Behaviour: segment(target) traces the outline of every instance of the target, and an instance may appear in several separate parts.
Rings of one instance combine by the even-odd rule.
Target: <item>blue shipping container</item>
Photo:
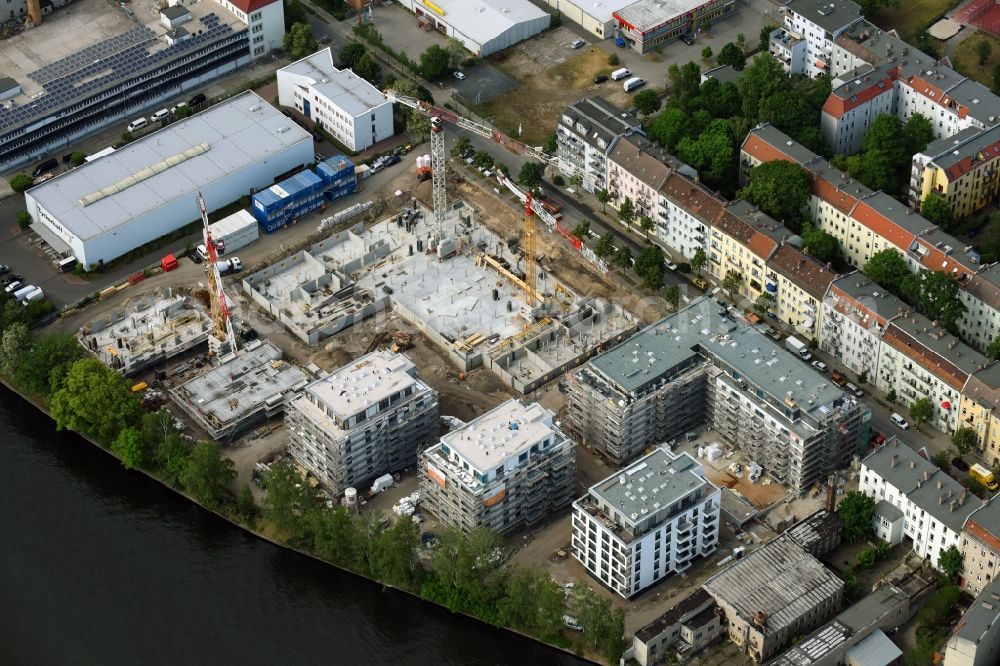
[[[310,170],[305,170],[252,196],[251,212],[265,233],[270,233],[323,206],[323,180]]]
[[[354,164],[343,155],[336,155],[316,165],[316,172],[324,182],[324,188],[327,198],[334,200],[355,193],[357,189],[357,181]]]

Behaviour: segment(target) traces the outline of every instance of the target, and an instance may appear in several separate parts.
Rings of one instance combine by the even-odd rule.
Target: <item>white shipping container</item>
[[[210,229],[214,241],[223,241],[226,255],[259,239],[259,228],[256,219],[246,210],[241,210],[211,225]]]

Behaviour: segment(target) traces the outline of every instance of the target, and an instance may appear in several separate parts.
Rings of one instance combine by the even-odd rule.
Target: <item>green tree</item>
[[[919,113],[916,113],[909,117],[903,127],[903,138],[906,145],[906,149],[907,155],[911,156],[916,153],[924,151],[929,143],[935,138],[933,123],[929,118]],[[909,171],[911,157],[907,157],[903,164],[904,170]]]
[[[494,167],[494,160],[490,154],[483,150],[477,150],[473,157],[473,165],[478,168],[482,168],[486,169]]]
[[[693,61],[683,65],[671,64],[668,68],[667,76],[669,84],[668,89],[668,96],[671,104],[686,111],[690,109],[690,104],[697,99],[701,82],[701,70],[699,65]]]
[[[817,228],[808,223],[803,225],[802,235],[801,234],[806,251],[812,256],[823,262],[833,261],[837,257],[839,250],[838,240],[832,235],[827,232]]]
[[[672,104],[661,112],[648,124],[647,131],[648,136],[674,151],[683,138],[695,136],[704,127],[700,124],[704,118],[695,114],[695,118],[679,106]],[[707,112],[700,112],[707,116]]]
[[[621,222],[626,225],[631,225],[635,218],[636,213],[634,205],[630,198],[625,196],[618,208],[618,216]]]
[[[30,346],[32,339],[31,333],[26,324],[20,322],[16,322],[5,329],[0,337],[0,373],[10,377],[15,377],[20,367],[21,359],[25,349]]]
[[[190,117],[193,113],[192,109],[188,106],[180,106],[173,111],[174,118],[178,120]]]
[[[124,131],[120,136],[122,143],[126,144],[134,140],[134,135],[128,131]]]
[[[235,512],[237,516],[243,520],[245,524],[253,526],[255,521],[256,513],[256,507],[252,491],[249,485],[244,484],[241,488],[236,498]]]
[[[70,365],[83,356],[83,351],[74,336],[64,333],[50,333],[35,339],[33,343],[21,347],[19,364],[16,374],[16,379],[27,392],[37,395],[49,395],[54,384],[53,372],[57,380],[64,376]]]
[[[938,567],[945,575],[949,581],[955,581],[963,569],[964,559],[961,553],[955,545],[951,545],[946,549],[940,552],[938,560]]]
[[[952,444],[960,455],[965,455],[979,444],[979,439],[976,430],[970,427],[963,427],[957,429],[952,436]]]
[[[365,53],[355,65],[353,69],[354,73],[374,86],[380,89],[383,75],[381,65],[374,59],[370,53]]]
[[[576,593],[571,610],[584,629],[582,638],[592,648],[599,650],[610,663],[619,658],[624,648],[624,609],[618,608],[613,610],[608,599],[596,593],[586,584],[576,588]]]
[[[81,165],[85,162],[87,157],[87,153],[80,151],[74,151],[71,155],[70,162],[72,166],[76,167]]]
[[[996,360],[1000,359],[1000,336],[998,336],[988,345],[987,352],[987,356],[992,360]]]
[[[975,44],[975,50],[979,59],[979,65],[984,66],[989,60],[992,54],[992,45],[986,38],[982,38]]]
[[[602,188],[595,193],[595,197],[597,198],[598,202],[602,203],[602,213],[606,213],[606,205],[611,199],[610,192],[606,188]]]
[[[677,311],[679,307],[681,292],[679,285],[673,284],[665,288],[664,297],[670,305],[673,311]]]
[[[876,117],[864,139],[863,144],[864,152],[880,151],[888,160],[894,170],[903,165],[908,165],[911,157],[908,153],[909,147],[904,130],[903,122],[896,116],[883,112]]]
[[[543,147],[544,151],[549,153],[553,153],[557,150],[558,146],[558,137],[556,132],[551,132],[547,137]]]
[[[867,17],[878,13],[881,9],[890,7],[897,8],[900,6],[900,0],[859,0],[858,4],[860,5],[862,15]]]
[[[654,113],[659,110],[661,103],[660,94],[656,91],[648,88],[637,93],[632,101],[639,112],[644,115],[649,115]]]
[[[339,506],[331,510],[314,510],[307,514],[311,532],[314,536],[314,547],[319,556],[326,560],[347,568],[357,570],[363,566],[363,533],[360,519],[346,508]]]
[[[262,514],[265,519],[273,523],[278,531],[294,539],[302,540],[306,532],[306,520],[309,513],[319,508],[320,503],[317,495],[290,464],[274,464],[264,477],[266,492],[262,502]]]
[[[729,294],[730,300],[734,300],[743,282],[743,278],[742,275],[735,271],[729,270],[723,279],[722,284],[723,289]]]
[[[735,44],[742,54],[746,49],[746,36],[742,33],[738,33],[736,37]]]
[[[16,213],[16,220],[19,227],[23,230],[28,229],[32,221],[29,213],[25,210],[21,210]]]
[[[744,69],[746,62],[745,56],[740,48],[731,42],[724,45],[717,58],[718,65],[730,65],[739,72]]]
[[[542,170],[536,162],[527,161],[523,164],[519,172],[518,181],[520,184],[530,188],[536,187],[542,182]]]
[[[931,462],[945,472],[949,472],[951,467],[951,457],[948,451],[944,450],[938,452],[932,456]]]
[[[562,626],[562,617],[566,612],[566,599],[562,589],[548,574],[534,568],[518,567],[512,570],[503,590],[503,595],[498,604],[497,615],[500,624],[517,628],[523,631],[537,635],[544,640],[552,640],[559,636]]]
[[[994,67],[991,75],[992,89],[994,93],[1000,92],[1000,63],[997,63]]]
[[[33,179],[28,175],[23,173],[19,173],[10,178],[9,184],[15,193],[22,193],[31,187],[33,183]]]
[[[143,468],[148,465],[152,457],[152,452],[149,447],[143,440],[139,431],[131,425],[121,430],[110,446],[111,451],[120,458],[122,463],[126,469]]]
[[[377,579],[385,583],[409,589],[418,579],[418,567],[416,554],[420,544],[420,538],[417,525],[412,520],[404,519],[387,529],[370,531],[366,552],[369,572]]]
[[[909,406],[909,414],[918,429],[922,424],[932,418],[934,414],[934,406],[930,398],[925,396],[917,399]]]
[[[624,245],[616,250],[613,261],[618,266],[624,269],[630,268],[632,264],[632,255],[631,250],[626,246]]]
[[[764,162],[750,170],[750,184],[737,195],[760,207],[764,212],[794,229],[802,216],[802,211],[808,202],[811,195],[811,176],[805,169],[797,164],[783,160]]]
[[[639,254],[636,258],[635,263],[635,271],[642,278],[644,285],[648,288],[655,290],[661,288],[663,281],[663,256],[660,248],[654,245],[647,245]]]
[[[499,621],[499,608],[502,592],[502,576],[497,574],[503,557],[502,540],[493,532],[484,528],[476,528],[467,533],[449,527],[440,537],[440,545],[434,556],[433,577],[426,581],[420,590],[423,596],[444,606],[455,612],[469,613],[492,623]]]
[[[604,259],[612,255],[615,251],[614,244],[614,236],[609,231],[600,237],[595,245],[594,252],[600,258]]]
[[[283,49],[293,61],[306,57],[318,50],[318,44],[312,33],[311,26],[307,23],[295,23],[285,35],[283,39]]]
[[[640,229],[643,231],[648,240],[649,232],[653,230],[655,226],[654,221],[648,215],[644,215],[640,217],[639,222]]]
[[[959,297],[960,286],[957,281],[944,272],[922,270],[915,275],[906,275],[900,283],[900,289],[904,297],[912,302],[927,316],[949,330],[953,330],[957,321],[966,311],[966,307]]]
[[[236,475],[232,460],[222,457],[219,445],[213,442],[201,441],[194,446],[181,479],[182,484],[197,500],[209,509],[216,509],[222,504],[230,486]]]
[[[589,237],[590,223],[585,220],[575,226],[572,232],[574,236],[575,236],[582,241],[584,241]]]
[[[782,64],[773,57],[769,52],[765,51],[753,59],[751,63],[744,68],[743,73],[737,84],[743,105],[743,116],[754,122],[758,121],[759,106],[761,101],[768,98],[789,87],[789,77],[783,70]]]
[[[713,49],[709,46],[705,46],[701,52],[702,59],[707,61],[711,59],[713,55]]]
[[[775,300],[768,292],[762,292],[755,300],[751,310],[760,317],[765,317],[770,310],[775,304]]]
[[[704,251],[699,248],[694,254],[690,262],[691,266],[696,272],[700,276],[702,269],[707,261],[707,258]]]
[[[844,524],[844,530],[843,535],[845,540],[851,543],[857,542],[868,536],[871,532],[875,506],[875,499],[859,491],[850,491],[842,499],[836,509]]]
[[[676,149],[677,156],[698,171],[703,180],[717,188],[726,189],[735,181],[737,158],[736,146],[729,122],[722,120],[713,120],[706,129],[696,137],[686,137],[680,140]]]
[[[779,27],[771,23],[761,27],[759,34],[758,50],[765,52],[769,51],[770,41],[770,36],[773,31]]]
[[[165,436],[162,442],[157,448],[155,454],[155,461],[160,471],[160,477],[171,486],[178,487],[181,483],[181,478],[187,466],[187,462],[190,456],[191,449],[175,431]]]
[[[616,66],[620,64],[620,59],[616,53],[611,53],[607,59],[607,64],[611,66]]]
[[[766,99],[760,101],[759,110],[760,121],[770,123],[779,129],[793,137],[797,138],[807,129],[818,127],[820,115],[818,108],[811,105],[805,96],[798,91],[789,89],[781,91]]]
[[[464,44],[459,40],[455,38],[448,38],[447,43],[445,47],[449,54],[449,66],[453,69],[458,68],[468,55],[468,52],[465,48]]]
[[[874,254],[865,265],[863,269],[864,274],[880,286],[884,287],[894,294],[900,294],[903,280],[910,275],[905,259],[898,251],[892,248],[888,248]]]
[[[420,56],[420,70],[424,77],[433,81],[441,78],[447,74],[450,68],[450,55],[447,50],[436,44],[427,48]]]
[[[946,199],[934,193],[930,193],[924,200],[921,206],[920,212],[922,216],[932,223],[941,227],[946,230],[950,230],[954,220],[954,216],[950,206]]]
[[[50,411],[58,429],[71,429],[93,438],[106,447],[113,441],[123,427],[136,423],[140,413],[138,397],[132,393],[126,382],[115,372],[96,359],[86,358],[74,362],[52,395],[50,403]]]
[[[579,195],[579,191],[583,184],[583,174],[579,171],[575,171],[573,175],[570,178],[570,185],[575,189],[577,197]]]
[[[474,151],[471,141],[468,137],[463,136],[459,138],[455,145],[450,152],[453,157],[461,157],[469,153]]]
[[[430,128],[430,118],[421,111],[400,105],[396,105],[406,117],[406,129],[414,134],[422,136],[429,134]],[[416,98],[426,102],[433,102],[433,98],[428,90],[414,81],[407,79],[398,79],[392,83],[392,88],[400,94]],[[459,142],[460,143],[468,137],[460,137]]]

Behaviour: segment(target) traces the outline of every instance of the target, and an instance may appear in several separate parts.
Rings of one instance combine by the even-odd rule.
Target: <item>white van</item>
[[[897,413],[892,413],[890,418],[894,424],[903,430],[907,430],[909,426],[907,421],[903,417]]]
[[[142,129],[146,127],[148,123],[146,118],[142,117],[134,120],[128,125],[127,130],[130,132],[134,132],[138,130]]]
[[[154,123],[159,122],[165,120],[169,117],[169,110],[165,108],[157,111],[151,116],[150,120]]]
[[[626,68],[622,68],[612,72],[611,77],[614,80],[621,80],[631,76],[631,72]]]
[[[27,306],[32,302],[41,300],[44,298],[44,294],[43,290],[39,287],[35,287],[32,291],[25,295],[22,301],[22,305]]]
[[[31,292],[38,288],[34,285],[26,285],[19,288],[12,294],[15,299],[19,302],[23,302],[24,298]]]
[[[645,85],[646,81],[643,79],[638,77],[634,77],[629,79],[624,82],[623,87],[625,92],[630,92],[639,88]]]

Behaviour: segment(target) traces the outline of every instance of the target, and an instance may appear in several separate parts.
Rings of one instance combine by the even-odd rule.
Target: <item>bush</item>
[[[677,270],[682,273],[688,274],[692,271],[691,265],[687,262],[681,262],[677,264]]]
[[[561,187],[565,185],[565,180],[561,175],[557,174],[552,178],[553,184]]]
[[[22,193],[31,187],[33,180],[28,174],[20,173],[11,178],[9,181],[11,188],[17,193]]]
[[[620,64],[620,60],[619,56],[615,53],[611,53],[608,57],[607,64],[611,66],[616,66]]]
[[[17,212],[16,217],[17,222],[20,228],[23,230],[27,229],[31,223],[31,218],[28,212],[23,210]]]

